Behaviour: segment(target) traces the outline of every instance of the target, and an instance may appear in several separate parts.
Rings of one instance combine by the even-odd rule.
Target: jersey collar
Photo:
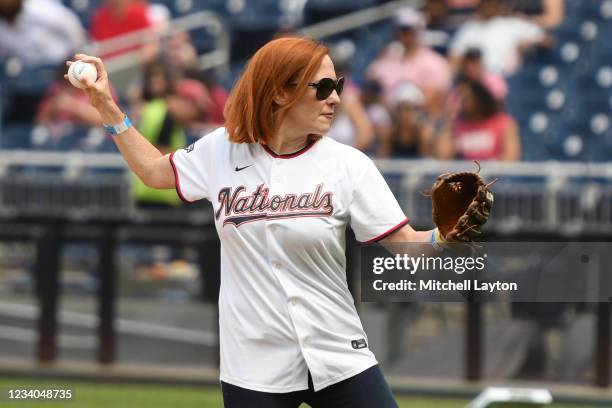
[[[273,151],[265,144],[261,144],[265,151],[273,157],[275,158],[288,159],[294,158],[303,154],[312,148],[314,145],[321,138],[311,138],[305,146],[299,150],[295,152],[287,154],[278,154]]]

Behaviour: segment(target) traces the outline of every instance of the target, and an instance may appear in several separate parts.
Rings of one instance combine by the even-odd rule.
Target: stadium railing
[[[394,16],[398,9],[408,6],[412,6],[417,8],[424,2],[417,0],[397,0],[356,11],[348,14],[311,25],[300,29],[297,33],[303,36],[318,39],[327,37],[375,23],[382,20],[388,19]]]
[[[603,235],[612,231],[612,165],[601,163],[564,163],[556,162],[526,163],[482,162],[481,174],[488,180],[498,179],[494,187],[496,202],[491,221],[486,227],[487,231],[503,235],[520,234],[560,234],[566,236]],[[69,217],[75,214],[82,216],[88,213],[103,216],[105,212],[113,214],[130,214],[133,210],[131,195],[131,175],[120,155],[109,153],[75,153],[24,151],[0,151],[0,213],[64,214]],[[431,202],[421,193],[429,188],[440,173],[477,170],[476,163],[463,161],[395,160],[375,160],[377,164],[407,215],[411,217],[416,227],[426,228],[431,226]]]
[[[612,165],[601,163],[577,163],[549,161],[545,162],[482,162],[481,175],[490,180],[499,179],[493,188],[496,201],[491,222],[487,225],[487,229],[501,234],[524,233],[553,233],[574,236],[588,234],[605,234],[612,231]],[[431,209],[430,200],[422,196],[421,192],[430,188],[437,175],[445,172],[466,171],[473,171],[478,168],[474,162],[423,160],[414,161],[392,160],[378,160],[377,165],[386,178],[406,213],[419,223],[431,219]]]

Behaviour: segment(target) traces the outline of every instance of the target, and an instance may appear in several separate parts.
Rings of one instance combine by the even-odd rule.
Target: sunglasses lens
[[[320,100],[324,100],[328,98],[335,88],[335,86],[334,81],[329,78],[324,78],[319,81],[317,91],[317,98]]]
[[[343,77],[339,79],[337,84],[336,87],[336,91],[339,97],[342,94],[344,85],[344,79]]]
[[[319,81],[317,89],[317,95],[316,95],[319,100],[324,100],[328,98],[335,89],[339,96],[341,95],[343,88],[344,82],[344,78],[340,79],[337,84],[330,78],[324,78]]]

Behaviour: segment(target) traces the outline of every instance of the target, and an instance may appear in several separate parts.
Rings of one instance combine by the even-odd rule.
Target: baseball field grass
[[[220,389],[214,388],[183,386],[149,385],[118,384],[64,381],[47,381],[0,378],[0,408],[96,408],[168,408],[212,408],[223,407]],[[70,401],[51,402],[47,401],[28,401],[10,402],[7,397],[7,389],[72,389],[75,397]],[[466,406],[468,400],[407,397],[397,397],[400,408],[462,408]],[[554,405],[554,408],[588,408],[587,406],[561,405]],[[300,408],[307,408],[306,404]]]

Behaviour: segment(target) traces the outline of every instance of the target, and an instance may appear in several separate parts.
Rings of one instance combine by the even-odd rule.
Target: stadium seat
[[[171,11],[175,17],[178,17],[200,11],[209,11],[214,12],[222,16],[228,16],[228,8],[227,6],[229,2],[225,0],[208,0],[204,1],[200,0],[165,0],[164,3]]]
[[[577,29],[576,31],[576,27],[583,23],[581,20],[576,19],[572,19],[573,21],[572,26],[568,21],[553,31],[552,33],[557,40],[561,43],[572,42],[578,42],[583,41],[583,37]]]
[[[566,13],[570,15],[570,13],[575,15],[578,12],[582,2],[581,0],[564,0],[565,2]]]
[[[514,75],[507,78],[509,88],[514,89],[518,91],[525,89],[531,89],[534,87],[540,87],[540,82],[538,78],[538,67],[530,66],[524,68]]]
[[[546,87],[550,87],[555,85],[559,83],[560,79],[560,75],[559,71],[556,67],[552,66],[543,66],[538,72],[538,80],[541,85]]]
[[[604,135],[594,137],[590,145],[587,158],[589,161],[600,162],[608,162],[612,161],[612,133],[609,132]]]
[[[545,93],[545,103],[548,110],[552,112],[562,112],[567,105],[567,95],[565,91],[559,88],[555,88]]]
[[[612,65],[612,53],[610,52],[609,37],[605,39],[600,39],[593,44],[590,51],[590,58],[595,65],[599,66]],[[612,35],[612,30],[608,33]]]
[[[597,93],[599,94],[583,94],[580,98],[580,106],[582,111],[585,116],[590,114],[591,115],[600,114],[605,115],[609,114],[612,104],[611,96],[609,93],[605,94]]]
[[[7,87],[14,91],[29,92],[38,92],[46,90],[51,83],[60,78],[60,71],[63,67],[63,65],[52,65],[30,66],[24,64],[18,69],[11,70],[7,65],[7,72],[5,72],[4,82]]]
[[[60,77],[60,66],[54,65],[28,66],[22,63],[16,58],[8,58],[3,67],[3,78],[0,84],[2,88],[3,102],[8,100],[8,104],[3,103],[2,116],[4,122],[19,123],[31,123],[33,120],[38,107],[39,102],[47,88],[56,80]]]
[[[533,139],[531,138],[529,133],[523,135],[522,139],[523,149],[522,161],[544,161],[549,159],[550,157],[549,153],[545,146],[539,143],[533,143]]]
[[[598,23],[598,22],[590,20],[583,20],[580,25],[580,36],[583,43],[589,45],[599,40],[604,37],[607,30],[607,24]]]
[[[213,51],[215,48],[215,40],[216,36],[211,33],[208,28],[202,27],[189,31],[189,33],[193,46],[195,47],[199,55],[209,52]]]
[[[507,110],[514,116],[527,120],[532,113],[539,112],[548,113],[548,111],[544,92],[536,89],[532,92],[512,92],[512,96],[508,96]],[[523,90],[527,90],[529,88],[520,88]]]
[[[563,158],[570,160],[593,161],[599,162],[612,160],[612,130],[609,119],[604,115],[595,115],[589,120],[581,119],[581,121],[565,123],[561,130],[563,142]],[[582,151],[578,154],[574,154],[577,152],[579,144],[582,144]],[[576,139],[571,137],[576,135],[581,137],[580,143]]]
[[[244,61],[248,58],[259,48],[271,39],[279,30],[281,19],[281,13],[264,16],[260,15],[253,9],[248,9],[245,12],[231,17],[232,31],[231,40],[232,44],[231,51],[231,62]]]
[[[600,136],[602,137],[611,131],[612,127],[611,126],[609,114],[606,112],[599,112],[593,114],[590,118],[589,122],[588,122],[590,130],[593,135]]]
[[[537,69],[547,65],[556,67],[563,75],[567,75],[569,72],[574,73],[582,73],[589,68],[587,57],[587,47],[579,42],[573,41],[569,41],[560,44],[556,47],[550,50],[541,49],[527,55],[525,61],[525,69]]]
[[[612,20],[612,3],[608,0],[584,0],[580,2],[579,7],[575,9],[576,14],[581,18],[585,20],[588,19],[596,21],[604,22],[608,22]]]
[[[180,17],[178,16],[189,14],[195,11],[194,8],[194,3],[199,3],[192,0],[175,0],[170,3],[170,9],[175,17]]]
[[[588,158],[589,146],[589,141],[588,137],[581,134],[566,134],[562,136],[561,144],[562,148],[561,153],[561,159],[572,161],[576,161],[578,160],[582,161]]]
[[[64,5],[71,9],[79,18],[85,29],[89,29],[91,24],[91,20],[95,11],[103,2],[102,0],[63,0]]]
[[[101,127],[76,127],[67,132],[58,139],[54,146],[57,150],[64,151],[98,152],[104,152],[108,151],[115,152],[114,144]]]
[[[376,0],[354,0],[350,1],[340,0],[309,0],[306,4],[304,11],[304,20],[306,25],[317,23],[329,19],[341,16],[352,12],[357,11],[376,5]]]
[[[552,124],[547,130],[539,135],[539,141],[546,150],[548,159],[563,161],[576,161],[585,159],[588,156],[590,133],[587,127],[581,126],[569,126],[558,124]]]
[[[23,149],[31,149],[30,135],[32,130],[32,125],[4,125],[0,132],[0,150]]]
[[[541,112],[535,112],[530,115],[525,114],[521,116],[515,116],[519,123],[520,133],[523,149],[523,160],[534,161],[547,160],[550,156],[548,146],[555,143],[556,127],[554,121],[547,113]]]

